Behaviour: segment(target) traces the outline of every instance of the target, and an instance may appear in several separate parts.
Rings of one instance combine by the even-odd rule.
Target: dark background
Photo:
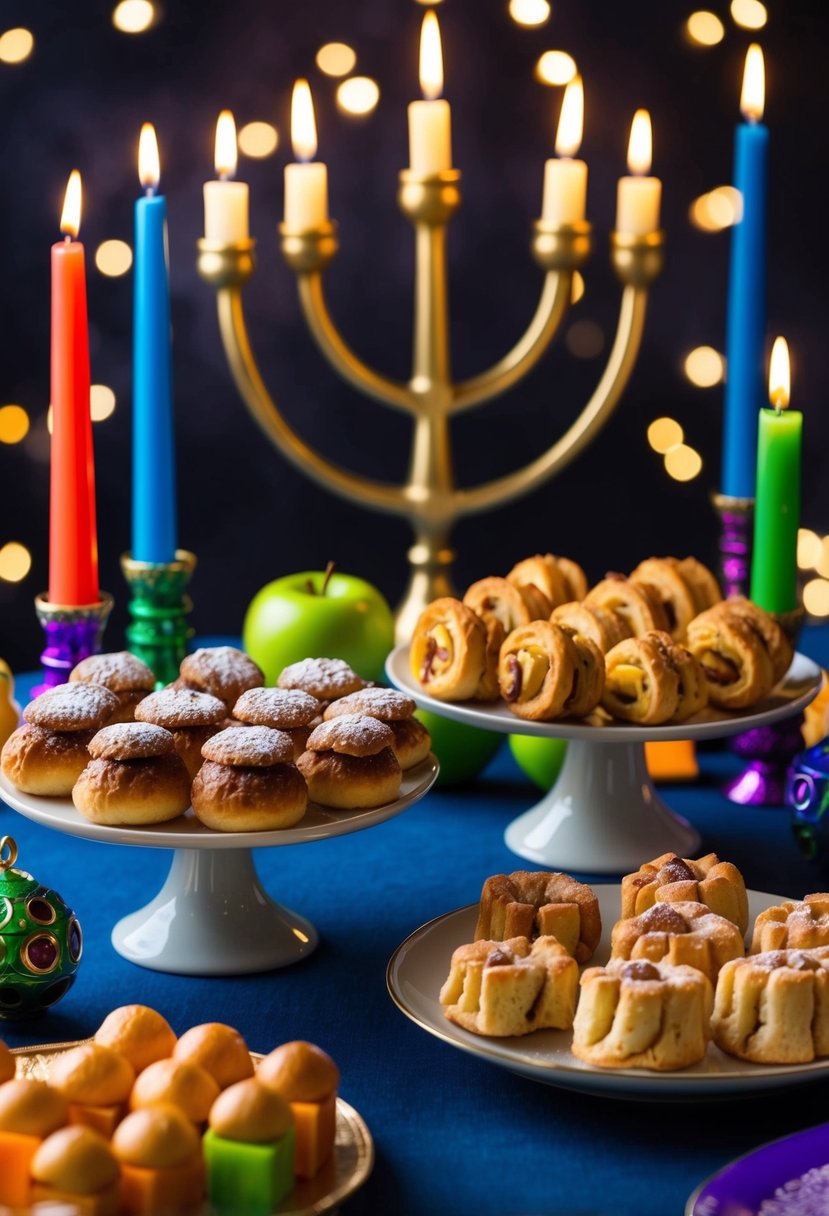
[[[277,248],[291,87],[297,74],[311,78],[323,159],[329,166],[331,215],[340,225],[341,251],[326,279],[333,314],[362,358],[398,379],[407,377],[410,354],[413,242],[395,203],[397,172],[407,162],[406,103],[417,96],[417,46],[423,7],[409,0],[168,0],[158,25],[137,37],[116,32],[110,20],[114,2],[3,0],[0,25],[30,27],[37,40],[32,58],[17,66],[0,64],[2,289],[0,293],[0,403],[21,403],[32,415],[33,429],[24,443],[0,447],[0,542],[19,540],[34,554],[32,572],[19,584],[0,583],[0,653],[17,669],[34,666],[43,643],[31,600],[48,582],[48,384],[49,253],[70,168],[83,173],[93,380],[113,386],[118,403],[113,417],[95,425],[101,582],[117,599],[106,648],[122,647],[127,598],[117,559],[128,546],[132,275],[109,280],[95,270],[92,254],[104,238],[132,239],[137,137],[142,120],[156,123],[162,155],[162,188],[169,202],[180,529],[178,543],[197,552],[194,623],[201,633],[238,632],[249,598],[269,579],[336,559],[342,569],[372,579],[395,602],[404,589],[408,527],[332,497],[301,476],[262,438],[233,388],[220,345],[212,293],[195,272],[195,241],[203,233],[202,182],[212,176],[212,142],[218,109],[232,107],[239,126],[258,118],[276,123],[281,137],[276,157],[241,161],[238,176],[251,184],[251,233],[258,238],[259,269],[245,296],[252,337],[265,378],[290,421],[318,449],[368,476],[402,479],[407,465],[410,423],[346,388],[318,355],[300,317],[293,279]],[[656,172],[664,181],[663,220],[669,239],[666,272],[654,290],[641,358],[617,414],[585,454],[537,493],[456,528],[458,586],[548,548],[579,559],[594,579],[655,552],[716,559],[717,525],[708,497],[718,484],[722,388],[695,389],[681,370],[686,352],[702,343],[723,349],[729,233],[706,234],[690,226],[687,209],[697,195],[729,180],[745,47],[756,37],[766,52],[771,153],[768,335],[785,332],[793,352],[793,403],[805,412],[804,525],[829,531],[829,492],[823,483],[825,342],[829,313],[825,292],[826,38],[829,8],[812,0],[769,0],[770,22],[758,35],[735,27],[723,0],[708,4],[726,23],[726,39],[710,50],[687,44],[682,25],[694,6],[670,0],[553,0],[552,21],[538,29],[519,28],[508,18],[506,0],[447,0],[439,5],[456,164],[463,172],[464,205],[450,232],[452,348],[458,378],[480,371],[511,347],[534,311],[541,276],[529,254],[530,222],[539,214],[544,160],[551,152],[561,92],[541,85],[532,73],[540,52],[553,47],[571,52],[585,77],[588,212],[597,236],[584,297],[572,315],[599,323],[606,345],[595,359],[575,359],[561,340],[518,390],[457,420],[454,435],[458,480],[468,485],[516,468],[557,438],[579,411],[601,373],[615,322],[619,294],[606,255],[632,112],[641,105],[653,111]],[[313,66],[320,44],[342,39],[358,51],[357,71],[379,81],[381,104],[364,120],[338,113],[333,82]],[[644,435],[649,422],[664,413],[677,418],[705,461],[701,475],[684,485],[670,479]]]

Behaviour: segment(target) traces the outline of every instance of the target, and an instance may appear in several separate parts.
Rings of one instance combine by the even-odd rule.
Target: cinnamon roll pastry
[[[625,620],[614,611],[587,607],[581,603],[573,601],[554,608],[550,618],[554,623],[574,629],[580,634],[591,639],[604,654],[620,641],[633,635]]]
[[[700,614],[690,623],[688,633],[688,648],[701,664],[707,678],[710,703],[725,710],[740,710],[751,706],[768,694],[775,684],[774,667],[767,648],[758,632],[736,613],[728,613],[718,605]]]
[[[639,637],[652,630],[668,631],[668,621],[663,607],[656,593],[647,585],[635,583],[620,574],[609,574],[590,591],[583,601],[586,607],[605,611],[612,610],[624,619],[633,635]]]
[[[467,700],[475,696],[486,668],[486,629],[484,624],[469,607],[453,597],[441,597],[430,604],[421,614],[416,624],[410,649],[410,669],[414,677],[425,691],[439,700]]]
[[[626,640],[616,645],[605,657],[605,686],[601,703],[612,717],[644,725],[653,725],[667,722],[675,715],[679,704],[679,677],[674,667],[666,657],[663,646],[650,635]]]
[[[695,558],[687,557],[678,561],[678,568],[690,587],[694,598],[697,614],[721,601],[723,597],[718,581],[709,568]]]
[[[544,554],[527,558],[517,563],[506,576],[508,580],[518,586],[533,586],[545,596],[549,604],[548,609],[537,618],[548,617],[554,607],[573,598],[568,588],[568,582],[552,554]]]
[[[659,647],[668,663],[676,672],[679,682],[679,692],[678,705],[670,722],[674,723],[682,723],[702,709],[708,704],[708,687],[706,677],[701,665],[685,647],[675,642],[668,633],[654,632],[645,636]]]
[[[669,633],[675,641],[684,642],[687,636],[687,626],[698,613],[692,589],[679,568],[679,564],[676,558],[652,558],[642,561],[630,575],[631,581],[637,584],[644,584],[651,588],[661,602],[667,621]]]
[[[501,694],[514,714],[530,720],[548,721],[563,715],[566,703],[573,693],[579,659],[575,643],[565,630],[549,621],[539,620],[512,631],[502,644],[499,662],[499,681]]]
[[[588,580],[583,568],[573,560],[565,557],[555,556],[554,560],[567,585],[570,599],[580,601],[585,597],[588,591]]]
[[[539,611],[543,612],[546,601],[537,588],[531,585],[518,586],[503,578],[493,576],[479,580],[470,586],[464,596],[463,601],[484,623],[487,633],[486,668],[475,697],[481,700],[494,700],[499,697],[498,664],[500,649],[506,635],[514,629],[538,618]]]
[[[574,717],[585,717],[594,711],[600,703],[604,688],[605,676],[604,654],[590,638],[566,625],[560,626],[570,635],[576,650],[576,665],[571,692],[563,707],[563,716]]]
[[[719,611],[728,615],[737,615],[758,634],[769,654],[774,672],[775,684],[786,674],[793,658],[794,650],[786,634],[773,616],[745,597],[733,597],[721,602],[717,607]]]

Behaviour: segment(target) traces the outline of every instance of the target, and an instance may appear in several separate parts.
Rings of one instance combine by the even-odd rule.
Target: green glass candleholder
[[[152,563],[135,560],[129,553],[121,557],[121,568],[131,593],[128,608],[131,619],[126,631],[128,649],[152,669],[160,688],[178,678],[180,664],[186,653],[188,642],[195,632],[186,619],[192,609],[192,602],[186,591],[196,565],[196,556],[187,550],[177,550],[174,561],[167,563]]]

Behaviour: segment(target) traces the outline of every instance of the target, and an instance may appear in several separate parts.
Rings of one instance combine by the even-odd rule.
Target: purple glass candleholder
[[[32,696],[36,697],[67,680],[73,667],[83,659],[93,654],[100,653],[103,632],[113,605],[113,597],[102,591],[100,601],[91,605],[75,606],[51,604],[45,592],[34,599],[37,617],[45,632],[47,644],[41,655],[44,682],[32,689]]]
[[[719,544],[721,584],[725,597],[748,596],[749,592],[753,533],[754,498],[741,498],[715,493],[711,498],[720,519],[720,537]]]

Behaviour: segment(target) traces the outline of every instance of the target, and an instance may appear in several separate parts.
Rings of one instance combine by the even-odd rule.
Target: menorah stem
[[[408,642],[412,635],[419,616],[426,606],[439,597],[456,595],[449,573],[456,554],[448,545],[449,528],[430,529],[416,525],[416,541],[408,551],[410,578],[405,594],[396,611],[395,624],[396,642]]]
[[[446,258],[447,228],[420,222],[415,225],[415,303],[412,390],[430,397],[442,389],[441,397],[445,397],[447,406],[451,396],[450,383],[449,319],[448,306],[448,282]]]

